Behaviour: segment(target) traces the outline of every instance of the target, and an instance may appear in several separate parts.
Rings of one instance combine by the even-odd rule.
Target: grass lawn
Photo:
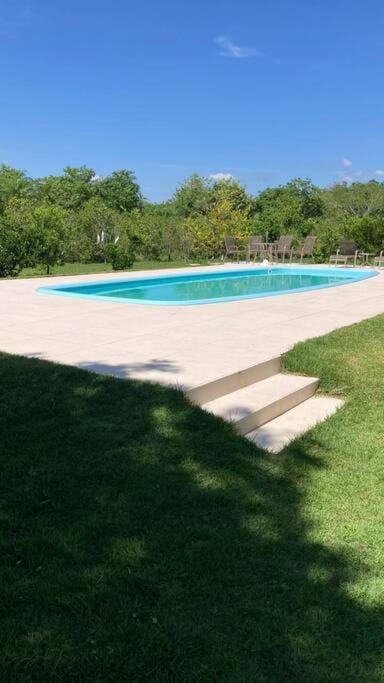
[[[50,276],[65,275],[75,275],[105,273],[110,273],[114,272],[110,263],[97,263],[66,263],[62,265],[58,265],[51,268]],[[136,261],[130,270],[148,270],[185,267],[192,264],[183,261]],[[39,277],[46,276],[46,269],[42,266],[31,268],[26,268],[22,270],[18,277],[22,278]]]
[[[275,457],[266,454],[235,434],[231,426],[189,404],[180,393],[159,386],[118,380],[71,368],[0,354],[0,453],[1,459],[0,532],[1,630],[0,668],[2,681],[255,681],[260,682],[383,681],[384,609],[384,362],[384,316],[297,346],[285,359],[287,369],[320,375],[322,389],[346,397],[346,407]]]

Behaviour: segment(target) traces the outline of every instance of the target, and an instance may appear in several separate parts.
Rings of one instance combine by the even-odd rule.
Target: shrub
[[[108,260],[112,265],[113,271],[123,270],[131,268],[134,262],[135,258],[131,243],[128,241],[124,240],[124,242],[119,242],[115,244],[110,244],[106,246],[106,251]]]

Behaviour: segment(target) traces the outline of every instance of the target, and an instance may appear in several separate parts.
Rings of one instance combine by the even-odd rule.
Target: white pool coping
[[[384,270],[376,277],[333,288],[301,292],[270,297],[191,306],[152,306],[39,294],[36,290],[43,286],[89,282],[153,275],[211,272],[223,266],[204,267],[122,273],[66,277],[0,280],[0,351],[45,359],[119,377],[132,377],[189,389],[285,352],[297,342],[327,333],[335,329],[384,313]],[[244,264],[233,264],[229,268],[244,269]]]

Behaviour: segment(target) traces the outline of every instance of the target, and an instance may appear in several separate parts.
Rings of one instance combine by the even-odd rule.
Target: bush
[[[107,245],[106,250],[108,260],[112,265],[113,271],[124,270],[131,268],[135,260],[135,255],[133,251],[132,247],[130,243],[124,241],[124,243],[119,243]]]

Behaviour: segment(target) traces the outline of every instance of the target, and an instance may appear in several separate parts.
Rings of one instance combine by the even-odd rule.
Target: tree
[[[26,176],[25,172],[10,167],[4,164],[0,164],[0,214],[4,211],[8,202],[13,198],[19,198],[27,196],[28,192],[30,192],[32,188],[32,181]]]
[[[184,218],[207,215],[213,202],[212,183],[198,175],[194,174],[178,187],[175,192],[172,199],[172,204],[176,215]]]
[[[59,176],[50,176],[41,179],[39,183],[41,194],[44,201],[66,209],[78,210],[94,193],[94,184],[95,172],[91,169],[85,166],[77,167],[68,167],[64,168],[63,174]]]
[[[33,241],[32,237],[33,221],[33,212],[37,205],[30,200],[14,197],[8,201],[3,214],[0,220],[0,276],[17,275],[24,266],[33,264]]]
[[[301,213],[304,219],[320,217],[324,212],[324,203],[320,188],[314,185],[310,179],[305,179],[295,178],[287,183],[285,187],[287,192],[290,193],[299,200]]]
[[[348,215],[356,217],[362,217],[370,215],[380,215],[384,216],[384,184],[372,180],[366,183],[360,183],[356,182],[349,185],[346,183],[339,183],[324,191],[323,195],[327,211],[329,215]]]
[[[33,251],[36,262],[45,266],[48,275],[50,272],[50,268],[63,258],[65,254],[66,244],[66,212],[60,207],[48,205],[36,207],[33,213],[32,239],[33,241]]]
[[[243,186],[236,179],[224,179],[214,182],[212,189],[212,204],[215,206],[225,203],[229,212],[234,211],[242,211],[249,217],[253,212],[253,203],[252,199],[248,194]]]
[[[16,274],[24,265],[44,264],[49,275],[50,268],[65,256],[65,251],[67,244],[66,219],[67,214],[62,208],[49,205],[39,205],[34,201],[13,198],[8,203],[1,221],[0,234],[0,259],[3,264],[0,268],[1,274]]]
[[[103,201],[105,205],[117,211],[124,212],[128,212],[141,207],[143,201],[139,186],[136,180],[134,173],[128,170],[119,170],[106,177],[95,181],[94,186],[95,192]]]
[[[214,205],[207,215],[191,216],[184,220],[183,226],[186,236],[186,241],[189,245],[190,255],[195,258],[207,260],[219,258],[223,256],[224,250],[224,239],[226,235],[232,235],[240,242],[244,241],[250,233],[252,224],[249,219],[248,209],[233,209],[230,197],[224,194]]]
[[[119,228],[120,218],[118,213],[104,203],[100,197],[93,197],[83,205],[78,214],[78,240],[82,247],[84,260],[91,258],[99,259],[106,261],[106,254],[105,247],[109,244],[114,243],[119,234]]]
[[[301,234],[304,220],[301,210],[301,206],[299,198],[292,193],[287,192],[282,186],[277,188],[269,188],[260,193],[255,203],[257,211],[256,216],[259,228],[263,232],[268,233],[269,239],[275,239],[280,235],[295,232]]]
[[[16,231],[2,222],[0,222],[0,277],[16,276],[21,270],[24,264],[25,258],[25,245]]]
[[[324,206],[321,191],[308,180],[295,179],[282,186],[268,188],[260,193],[255,201],[255,206],[258,225],[262,231],[268,232],[269,237],[274,239],[283,234],[291,234],[301,237],[308,235],[312,227],[309,220],[321,216],[324,211]]]
[[[165,257],[169,260],[173,257],[186,258],[188,251],[184,238],[185,234],[182,228],[182,221],[175,213],[171,202],[166,202],[159,204],[151,204],[146,201],[142,211],[133,211],[122,218],[122,223],[135,246],[136,252],[145,258],[156,260]]]

